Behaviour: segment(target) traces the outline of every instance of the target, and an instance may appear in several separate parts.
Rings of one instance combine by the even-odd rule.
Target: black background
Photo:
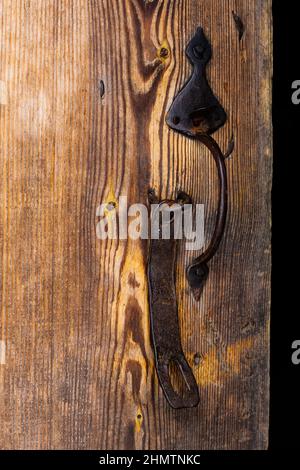
[[[297,449],[300,445],[300,365],[293,365],[291,361],[291,344],[296,339],[300,339],[299,282],[300,278],[298,270],[300,242],[298,246],[298,235],[300,231],[298,218],[300,214],[299,206],[300,178],[299,169],[300,147],[300,105],[293,105],[291,99],[293,91],[291,85],[294,80],[300,80],[300,2],[289,0],[274,0],[273,4],[274,48],[273,105],[274,158],[273,189],[273,238],[272,300],[271,323],[271,399],[270,422],[270,450],[277,454],[282,449]]]

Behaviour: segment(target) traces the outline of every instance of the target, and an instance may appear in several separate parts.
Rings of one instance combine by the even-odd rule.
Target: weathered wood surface
[[[0,221],[1,339],[6,345],[6,363],[0,365],[0,447],[4,449],[106,449],[243,449],[266,448],[268,439],[269,286],[270,278],[271,92],[271,0],[115,0],[2,0],[0,4],[0,38],[1,217]],[[184,48],[198,25],[202,25],[213,46],[213,58],[208,71],[212,87],[228,114],[229,122],[215,136],[224,152],[233,133],[236,149],[227,163],[229,178],[229,218],[224,242],[212,262],[209,278],[199,304],[192,299],[183,271],[191,254],[181,248],[177,271],[177,285],[183,346],[200,386],[201,403],[196,410],[171,410],[158,386],[150,343],[146,272],[147,245],[138,241],[101,241],[96,238],[96,209],[100,202],[117,200],[120,195],[128,195],[128,202],[145,202],[147,189],[154,186],[164,198],[174,196],[176,188],[181,188],[206,205],[206,235],[208,239],[215,215],[217,184],[213,159],[202,146],[168,130],[163,119],[172,100],[191,72],[184,54]],[[242,17],[245,29],[241,42],[231,11]],[[162,46],[169,50],[168,57],[159,58]],[[104,95],[100,98],[100,79],[104,84]]]

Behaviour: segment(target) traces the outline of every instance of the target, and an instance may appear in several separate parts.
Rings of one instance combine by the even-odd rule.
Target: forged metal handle
[[[210,135],[225,124],[227,117],[223,108],[209,86],[206,76],[206,66],[211,57],[211,47],[200,26],[186,48],[186,54],[194,68],[190,79],[175,98],[167,115],[166,122],[170,128],[192,139],[200,141],[211,151],[217,167],[219,182],[219,198],[217,218],[214,232],[210,244],[203,254],[198,257],[188,266],[186,271],[189,284],[192,289],[194,297],[198,300],[209,271],[207,263],[214,255],[218,248],[224,232],[227,212],[227,177],[225,163],[225,158],[216,142]]]
[[[225,158],[218,145],[213,138],[208,135],[200,134],[196,138],[201,142],[211,151],[217,167],[219,184],[219,197],[216,222],[213,234],[210,242],[204,253],[193,260],[186,270],[187,277],[189,284],[192,289],[195,299],[199,300],[204,284],[209,272],[209,269],[207,263],[215,254],[218,248],[224,233],[227,213],[227,202],[228,198],[227,189],[227,173],[225,163]]]
[[[211,134],[225,124],[227,117],[225,111],[211,90],[206,77],[206,65],[211,57],[211,47],[201,28],[198,28],[195,35],[189,43],[186,49],[186,54],[193,66],[193,72],[191,77],[175,98],[167,115],[166,120],[168,126],[175,131],[204,144],[210,151],[217,166],[219,185],[219,196],[217,217],[212,238],[208,246],[201,255],[195,258],[186,269],[187,278],[195,299],[199,300],[203,287],[209,273],[208,262],[215,254],[218,248],[224,232],[227,212],[227,178],[225,162],[225,158]],[[185,357],[181,346],[177,307],[175,283],[176,237],[170,239],[163,239],[151,240],[149,255],[148,274],[151,325],[152,340],[155,356],[155,364],[160,384],[170,405],[175,408],[192,407],[197,405],[199,401],[199,391],[194,375]],[[170,366],[171,362],[176,365],[184,381],[185,387],[181,393],[175,390],[170,375]],[[182,192],[177,197],[177,201],[184,205],[191,198]],[[157,199],[152,189],[150,196],[150,202]]]

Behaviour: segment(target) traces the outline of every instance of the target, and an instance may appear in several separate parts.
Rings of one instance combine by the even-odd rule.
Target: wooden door
[[[271,0],[1,0],[0,7],[1,64],[0,69],[0,146],[1,166],[0,271],[1,281],[0,448],[7,449],[265,449],[268,443],[269,359],[270,206],[272,156],[271,133]],[[173,197],[179,187],[192,195],[194,201],[205,204],[205,235],[209,239],[216,211],[217,183],[214,164],[205,147],[167,129],[164,118],[171,102],[192,71],[183,51],[198,26],[202,26],[212,45],[213,57],[208,70],[210,84],[228,114],[227,124],[214,135],[224,152],[232,135],[236,148],[227,163],[229,182],[229,214],[224,241],[210,265],[210,274],[199,303],[193,300],[185,276],[185,267],[191,255],[180,244],[177,265],[177,292],[183,348],[200,387],[200,405],[194,409],[172,410],[167,403],[156,378],[150,339],[146,267],[147,241],[99,240],[96,235],[96,210],[100,203],[118,202],[119,196],[127,195],[129,204],[146,201],[148,188],[154,187],[162,197]]]

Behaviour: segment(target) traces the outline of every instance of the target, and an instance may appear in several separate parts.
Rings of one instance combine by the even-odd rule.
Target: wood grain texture
[[[0,366],[0,448],[13,449],[265,449],[268,442],[269,333],[271,141],[271,0],[2,0],[0,4],[0,65],[1,101],[0,105],[1,207],[0,228],[1,324],[0,339],[6,343],[6,363]],[[229,216],[224,241],[210,265],[210,274],[199,304],[192,299],[183,271],[191,256],[181,244],[177,266],[177,287],[183,347],[200,387],[200,406],[192,410],[171,410],[157,384],[150,341],[146,272],[147,242],[119,240],[101,241],[96,237],[96,209],[100,202],[116,201],[120,195],[128,195],[128,203],[145,202],[148,188],[154,186],[162,197],[173,197],[178,187],[191,194],[196,202],[205,203],[207,241],[214,222],[217,197],[217,182],[213,160],[204,147],[170,131],[163,120],[173,98],[190,74],[190,66],[184,55],[185,45],[201,24],[213,46],[213,57],[208,72],[212,88],[229,115],[228,124],[215,135],[224,152],[233,133],[236,148],[227,163],[229,179]],[[240,41],[232,10],[243,20],[245,31]],[[159,57],[162,46],[168,50],[168,57]]]

